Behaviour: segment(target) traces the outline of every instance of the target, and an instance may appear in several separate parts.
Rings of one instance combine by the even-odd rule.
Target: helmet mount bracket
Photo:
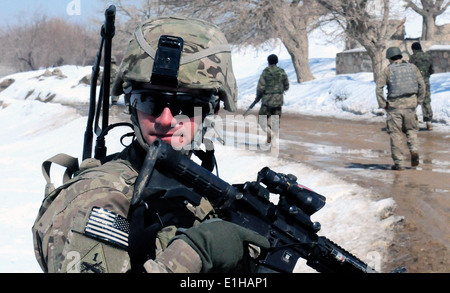
[[[183,45],[184,41],[181,37],[166,35],[162,35],[159,39],[158,46],[155,56],[154,63],[152,71],[151,82],[152,85],[163,85],[177,88],[178,84],[178,75],[180,64],[181,57],[183,49]]]

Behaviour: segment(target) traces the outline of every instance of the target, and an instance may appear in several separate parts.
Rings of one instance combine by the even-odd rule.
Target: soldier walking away
[[[137,27],[120,66],[111,92],[115,97],[124,94],[130,97],[131,120],[134,128],[134,139],[122,152],[110,155],[101,161],[95,158],[83,160],[77,175],[69,180],[46,197],[33,227],[34,246],[37,260],[45,272],[167,272],[185,273],[212,272],[237,272],[250,251],[259,252],[270,247],[269,240],[257,233],[219,218],[211,203],[203,196],[198,206],[175,200],[187,189],[180,189],[174,181],[154,169],[149,182],[145,189],[145,198],[130,207],[135,186],[151,144],[158,139],[169,144],[185,156],[197,155],[194,146],[203,143],[204,126],[202,121],[208,116],[218,112],[222,102],[226,111],[236,112],[237,88],[231,61],[231,50],[224,35],[217,26],[200,20],[175,17],[164,17],[147,20]],[[160,200],[167,196],[167,201]]]
[[[410,58],[409,62],[417,66],[421,73],[426,87],[425,96],[423,101],[421,104],[422,112],[423,116],[423,120],[426,124],[427,130],[432,130],[432,120],[433,114],[431,106],[430,78],[430,75],[434,73],[432,62],[430,55],[422,50],[421,44],[418,42],[414,42],[411,46],[413,53]]]
[[[407,143],[411,156],[411,166],[415,167],[419,165],[419,155],[418,153],[419,143],[417,135],[418,131],[418,121],[416,111],[418,104],[422,103],[425,93],[425,85],[421,74],[418,68],[414,65],[404,61],[401,51],[398,47],[389,47],[386,52],[386,57],[390,63],[384,70],[377,82],[376,87],[376,95],[379,107],[385,109],[387,113],[387,131],[390,135],[391,155],[394,162],[392,170],[404,170],[403,161],[402,143],[404,134],[406,135]],[[385,99],[383,89],[387,85],[387,99]]]
[[[270,54],[267,59],[269,65],[265,68],[260,76],[257,87],[256,98],[247,111],[249,110],[261,100],[261,106],[259,112],[260,118],[259,122],[263,130],[267,132],[267,143],[271,143],[273,135],[272,127],[273,119],[276,117],[279,125],[282,112],[284,94],[289,88],[289,83],[287,75],[283,68],[278,67],[278,56],[274,54]],[[266,118],[261,119],[262,116]]]

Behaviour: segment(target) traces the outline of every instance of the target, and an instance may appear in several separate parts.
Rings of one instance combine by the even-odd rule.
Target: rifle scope
[[[268,190],[273,193],[287,196],[293,203],[305,213],[310,216],[322,208],[325,204],[326,198],[323,196],[309,189],[298,184],[294,175],[290,174],[284,174],[275,172],[267,167],[265,167],[258,172],[258,180],[266,185]]]

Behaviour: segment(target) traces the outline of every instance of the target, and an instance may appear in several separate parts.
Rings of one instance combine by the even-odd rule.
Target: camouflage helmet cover
[[[178,76],[178,87],[213,91],[224,103],[224,108],[232,112],[236,111],[237,95],[237,89],[235,77],[232,69],[231,50],[224,35],[216,25],[201,20],[188,18],[174,17],[164,17],[145,21],[136,28],[133,38],[129,42],[127,50],[118,71],[118,76],[113,84],[112,95],[119,95],[123,93],[123,82],[138,82],[149,83],[151,79],[152,69],[160,35],[171,35],[183,38],[184,43]]]

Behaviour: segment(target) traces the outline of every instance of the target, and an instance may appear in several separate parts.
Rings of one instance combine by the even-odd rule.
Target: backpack
[[[283,72],[281,68],[274,66],[269,66],[264,70],[265,72],[265,77],[266,85],[265,94],[283,94],[284,90],[284,86],[282,78],[283,74]]]
[[[86,159],[78,166],[78,159],[65,154],[58,154],[42,163],[42,171],[46,182],[44,199],[32,228],[34,246],[36,259],[44,272],[54,272],[69,271],[70,258],[68,254],[74,251],[78,252],[76,242],[83,243],[82,246],[88,246],[91,240],[93,249],[101,250],[103,255],[109,255],[108,260],[116,260],[121,263],[114,263],[110,268],[125,268],[124,263],[128,261],[127,251],[108,240],[99,246],[98,241],[92,240],[86,235],[85,225],[87,216],[94,208],[87,204],[85,210],[78,210],[76,205],[71,207],[72,201],[76,199],[80,202],[77,192],[73,192],[77,182],[87,182],[81,184],[91,184],[92,190],[113,189],[124,195],[115,197],[119,210],[112,208],[113,212],[125,218],[132,195],[131,186],[137,177],[137,173],[126,160],[114,160],[102,163],[98,160],[92,158]],[[66,168],[62,185],[55,188],[50,177],[50,171],[52,164],[57,164]],[[87,254],[81,252],[78,267],[86,263]],[[105,260],[99,268],[104,271],[108,271]],[[66,251],[66,243],[71,243],[70,247],[73,251]],[[100,171],[102,174],[103,180],[95,179]],[[74,217],[72,221],[64,222],[67,216]],[[102,168],[106,164],[115,164],[110,168]],[[102,201],[91,197],[92,201]],[[69,230],[67,225],[73,225]],[[111,257],[113,253],[116,257]]]
[[[424,52],[418,52],[413,55],[412,55],[410,59],[410,63],[416,65],[419,70],[424,78],[429,78],[432,73],[433,73],[432,64],[431,58],[429,54]]]

